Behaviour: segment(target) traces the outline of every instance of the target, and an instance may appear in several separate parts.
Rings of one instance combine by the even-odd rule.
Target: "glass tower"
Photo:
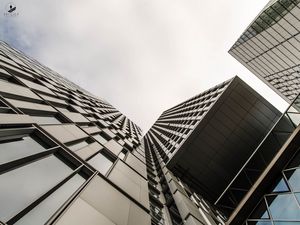
[[[231,48],[228,52],[282,97],[290,103],[300,91],[300,7],[300,1],[296,0],[271,0],[262,11],[247,28],[246,30]]]

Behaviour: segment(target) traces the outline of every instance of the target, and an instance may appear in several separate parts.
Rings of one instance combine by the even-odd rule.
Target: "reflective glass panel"
[[[288,181],[290,185],[294,192],[295,191],[300,191],[300,169],[297,169],[293,171],[286,171],[285,173],[287,177]]]
[[[277,221],[279,222],[274,221],[274,225],[300,225],[300,222],[293,222],[283,221],[285,222]]]
[[[68,176],[73,170],[70,168],[55,156],[48,156],[48,157],[24,166],[20,167],[16,169],[0,175],[0,203],[10,203],[8,204],[0,204],[0,221],[7,221],[34,201],[46,192],[57,184],[64,178]]]
[[[268,221],[248,221],[248,223],[247,221],[248,225],[273,225],[272,222]]]
[[[46,149],[33,139],[31,137],[27,136],[28,137],[24,137],[17,139],[11,140],[3,142],[0,142],[0,164],[6,163],[15,160],[31,155],[41,152],[45,150]]]
[[[289,190],[289,189],[284,179],[282,178],[278,183],[275,188],[274,188],[272,192],[288,192]]]
[[[291,194],[281,194],[283,195],[273,196],[267,196],[267,201],[269,205],[269,209],[272,216],[274,220],[284,220],[286,219],[291,220],[295,219],[296,220],[300,220],[300,210],[293,195]]]
[[[299,204],[300,204],[300,193],[295,193],[296,198]]]
[[[85,179],[80,176],[81,175],[76,174],[62,186],[43,201],[23,217],[16,223],[14,224],[21,225],[38,225],[45,224],[47,221],[57,210],[63,204],[85,181]]]

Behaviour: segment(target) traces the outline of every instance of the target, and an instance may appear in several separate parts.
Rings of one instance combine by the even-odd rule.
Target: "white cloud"
[[[177,0],[101,0],[77,1],[63,0],[59,1],[15,0],[14,3],[19,11],[19,16],[14,18],[4,18],[1,14],[0,38],[23,50],[46,65],[98,96],[105,99],[143,128],[145,132],[164,110],[237,74],[242,78],[282,110],[286,104],[233,58],[226,52],[269,0],[220,0],[216,1],[188,0],[181,1]]]

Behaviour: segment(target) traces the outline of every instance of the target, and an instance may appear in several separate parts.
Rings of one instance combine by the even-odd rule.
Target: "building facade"
[[[97,97],[50,69],[3,42],[0,42],[0,225],[37,225],[44,224],[71,225],[229,225],[300,225],[300,127],[300,99],[299,95],[300,47],[300,4],[298,0],[271,0],[228,52],[288,101],[292,104],[283,114],[236,76],[163,112],[144,137],[139,127],[106,101]]]
[[[94,96],[63,77],[1,41],[0,48],[0,195],[0,224],[41,225],[41,224],[74,225],[78,224],[124,225],[151,224],[151,214],[155,219],[157,208],[150,206],[149,197],[152,193],[148,186],[146,161],[141,129],[107,102]]]
[[[215,204],[232,205],[232,212],[227,220],[227,224],[287,225],[300,224],[299,177],[299,128],[299,87],[300,77],[299,72],[300,44],[300,2],[296,0],[274,0],[269,2],[232,47],[228,52],[233,56],[287,101],[291,104],[261,143]],[[232,200],[233,193],[239,188],[238,200],[235,204]],[[250,179],[246,171],[250,171],[254,175]]]
[[[300,180],[296,178],[297,174],[297,163],[299,163],[299,148],[300,144],[299,127],[300,118],[299,107],[300,98],[299,94],[288,108],[281,116],[240,170],[215,203],[216,206],[230,209],[226,223],[231,225],[238,224],[256,225],[263,224],[277,225],[284,224],[298,224],[300,220],[299,215],[300,211],[299,202],[295,197],[296,191],[290,186],[299,184]],[[284,190],[285,181],[289,185],[290,189]],[[287,170],[289,170],[289,176],[282,179]],[[293,177],[293,184],[290,183],[290,177]]]
[[[0,98],[1,104],[0,125],[0,151],[1,155],[0,176],[0,201],[6,204],[1,204],[0,219],[1,224],[110,224],[151,224],[155,225],[200,224],[224,224],[230,215],[222,206],[214,203],[246,159],[276,121],[281,113],[236,76],[164,112],[143,139],[141,129],[107,102],[94,96],[55,72],[1,41],[0,50]],[[230,155],[234,154],[240,159],[233,161]],[[234,152],[236,145],[244,152]],[[222,145],[223,151],[217,151]]]
[[[300,1],[296,0],[271,0],[262,11],[254,20],[231,48],[228,52],[282,97],[290,103],[300,91],[300,5]]]
[[[174,219],[179,224],[184,221],[188,224],[225,224],[234,212],[244,195],[248,192],[247,188],[252,187],[254,181],[262,171],[255,168],[245,167],[265,139],[270,130],[274,131],[271,137],[275,136],[278,129],[274,129],[274,125],[280,122],[280,126],[290,126],[289,121],[286,117],[282,118],[281,113],[239,78],[235,77],[165,111],[158,119],[144,137],[146,145],[145,149],[155,157],[157,173],[163,188],[162,194],[165,199],[172,222]],[[259,159],[266,163],[270,154],[265,154]],[[238,175],[246,174],[246,181],[244,177]],[[251,178],[252,182],[247,182]]]

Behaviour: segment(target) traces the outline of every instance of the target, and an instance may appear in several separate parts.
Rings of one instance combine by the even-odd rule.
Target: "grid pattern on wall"
[[[271,165],[281,166],[273,162],[288,140],[297,131],[299,123],[299,98],[293,101],[300,91],[300,0],[271,0],[228,52],[292,104],[279,120],[279,112],[270,104],[237,77],[224,82],[163,112],[155,123],[144,137],[140,128],[106,101],[95,96],[52,70],[4,43],[0,41],[0,203],[10,203],[0,205],[0,224],[36,225],[40,224],[77,225],[85,224],[96,225],[104,224],[111,225],[216,225],[233,224],[262,225],[293,225],[300,224],[299,153],[283,168],[275,181],[270,182],[270,188],[256,199],[251,194],[254,188],[261,185],[260,179]],[[240,207],[244,199],[250,200],[248,205]],[[247,212],[259,201],[251,215]]]
[[[244,168],[246,163],[257,147],[278,120],[282,114],[238,77],[233,78],[165,111],[154,124],[144,137],[145,147],[147,154],[151,155],[151,165],[161,187],[160,197],[162,202],[166,202],[164,209],[168,211],[169,219],[175,224],[184,224],[184,220],[191,220],[197,224],[224,224],[241,199],[234,199],[244,195],[249,189],[239,187],[251,187],[252,182],[246,183],[248,176],[244,179],[234,179],[239,175],[243,176],[245,172],[236,174]],[[266,159],[272,158],[269,153],[261,160],[267,164]],[[253,182],[262,170],[251,177]],[[284,119],[280,125],[287,126]]]
[[[300,4],[300,0],[272,0],[255,19],[228,52],[275,91],[283,97],[290,103],[300,91]]]
[[[229,84],[232,79],[230,79],[210,89],[187,100],[163,112],[161,115],[150,129],[147,134],[151,136],[156,144],[160,146],[158,154],[161,159],[166,163],[181,145],[189,136],[197,126],[201,120],[213,105]]]
[[[200,195],[191,189],[182,181],[177,177],[165,166],[163,161],[156,156],[159,156],[160,147],[151,134],[147,133],[144,138],[146,144],[145,147],[146,153],[150,155],[149,160],[151,157],[151,163],[155,172],[156,177],[158,181],[157,183],[160,187],[160,201],[165,203],[161,210],[162,213],[159,215],[164,215],[164,217],[158,217],[162,220],[170,221],[174,225],[188,224],[201,225],[205,224],[214,225],[223,225],[226,218],[222,212],[218,210]]]
[[[299,95],[288,108],[285,113],[283,113],[281,117],[265,137],[263,141],[259,145],[248,159],[247,161],[239,171],[231,182],[227,187],[219,198],[215,203],[219,208],[223,209],[224,212],[227,211],[231,213],[236,209],[238,205],[248,192],[255,184],[259,178],[270,164],[275,157],[298,126],[300,122],[299,107],[300,99]]]
[[[0,46],[0,196],[0,222],[8,225],[15,224],[29,225],[52,224],[120,224],[124,225],[151,224],[149,196],[153,195],[148,188],[148,183],[145,153],[141,129],[107,102],[91,94],[65,78],[1,41]]]

